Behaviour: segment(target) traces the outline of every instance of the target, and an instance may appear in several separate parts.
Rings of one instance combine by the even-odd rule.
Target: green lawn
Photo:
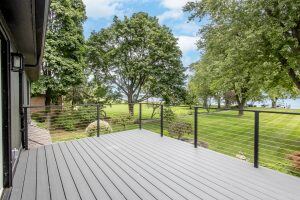
[[[254,112],[247,112],[242,116],[238,116],[236,111],[228,111],[216,112],[212,111],[208,113],[204,110],[200,109],[198,119],[198,135],[199,141],[206,143],[209,149],[235,157],[238,155],[244,155],[249,162],[253,162],[253,150],[254,116]],[[300,116],[294,115],[272,114],[260,113],[260,136],[259,161],[261,166],[265,166],[282,172],[300,176],[300,171],[292,167],[292,163],[287,159],[287,155],[296,151],[300,151]],[[150,119],[152,111],[152,107],[148,105],[142,105],[143,128],[158,133],[160,132],[160,127],[159,112],[154,117],[154,119]],[[83,130],[70,131],[52,132],[52,139],[54,142],[87,137]],[[176,114],[176,120],[187,122],[193,124],[193,111],[186,107],[170,107]],[[123,104],[107,106],[104,109],[108,117],[115,118],[121,115],[128,116],[128,106]],[[113,132],[138,128],[138,124],[131,123],[125,127],[121,125],[112,125]],[[138,118],[139,107],[136,104],[134,119]],[[165,123],[164,134],[169,137],[167,123]],[[183,136],[188,139],[193,139],[193,134]],[[295,112],[299,112],[299,110],[288,110]],[[288,111],[283,109],[275,111]]]

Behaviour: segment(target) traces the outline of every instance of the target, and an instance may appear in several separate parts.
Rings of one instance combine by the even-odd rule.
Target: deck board
[[[33,149],[35,150],[29,151],[29,152],[26,170],[24,181],[23,189],[22,194],[22,200],[36,199],[36,182],[37,180],[36,175],[37,171],[36,167],[37,159],[37,149]]]
[[[51,199],[50,195],[49,180],[47,167],[46,158],[45,149],[46,148],[42,147],[37,150],[37,177],[39,177],[40,178],[36,179],[37,183],[36,194],[36,199],[40,199],[49,200]]]
[[[23,187],[25,176],[27,166],[28,156],[28,151],[24,151],[26,152],[21,153],[18,164],[16,170],[15,175],[13,181],[13,185],[12,192],[10,198],[12,200],[17,200],[21,199],[22,195]]]
[[[103,135],[99,137],[89,138],[49,145],[32,150],[22,152],[13,181],[13,187],[10,198],[12,200],[19,200],[23,199],[30,200],[93,200],[97,199],[130,200],[141,199],[150,200],[160,199],[164,200],[195,199],[215,199],[252,200],[256,199],[267,200],[298,200],[300,195],[300,179],[268,169],[261,167],[257,169],[253,168],[252,164],[203,148],[195,148],[187,143],[166,137],[162,138],[157,134],[144,130],[133,130],[118,133]]]
[[[81,200],[80,194],[79,193],[77,187],[80,187],[80,185],[75,185],[74,178],[73,180],[72,174],[71,174],[67,164],[66,163],[65,159],[59,147],[59,144],[54,144],[52,146],[54,154],[58,168],[59,174],[60,175],[64,190],[65,195],[67,200]]]
[[[51,196],[51,199],[55,199],[66,200],[65,195],[58,169],[56,162],[56,161],[52,147],[53,146],[47,145],[49,146],[45,146],[45,154],[47,165],[49,184],[49,188]]]

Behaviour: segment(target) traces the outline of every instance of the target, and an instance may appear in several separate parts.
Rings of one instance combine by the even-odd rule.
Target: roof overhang
[[[25,69],[28,76],[31,80],[35,80],[39,78],[43,54],[48,15],[50,0],[1,0],[1,11],[4,18],[12,36],[14,44],[18,52],[23,54],[25,61]]]

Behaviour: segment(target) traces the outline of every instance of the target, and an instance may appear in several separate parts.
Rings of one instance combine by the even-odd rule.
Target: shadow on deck
[[[253,168],[252,164],[202,148],[196,149],[190,144],[166,137],[162,138],[158,135],[145,130],[132,130],[118,133],[103,135],[98,138],[89,138],[45,146],[22,152],[13,181],[13,187],[10,198],[12,200],[51,200],[104,199],[127,200],[144,199],[148,200],[155,199],[165,200],[174,199],[178,200],[183,199],[189,200],[196,199],[218,199],[222,200],[235,199],[287,200],[289,199],[298,200],[300,196],[300,179],[261,167],[257,169]]]

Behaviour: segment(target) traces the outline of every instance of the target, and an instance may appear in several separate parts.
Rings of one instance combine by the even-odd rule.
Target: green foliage
[[[165,107],[164,106],[163,118],[165,121],[169,123],[175,120],[176,116],[176,115],[171,108]]]
[[[187,134],[191,134],[193,132],[192,125],[191,123],[185,122],[174,122],[169,125],[168,132],[169,132],[171,136],[178,137],[176,138],[181,139],[183,135]]]
[[[46,36],[45,51],[41,77],[37,82],[33,83],[33,94],[45,93],[47,98],[55,99],[59,96],[67,93],[69,89],[81,83],[83,79],[84,55],[85,50],[83,32],[83,23],[86,19],[85,12],[85,7],[82,0],[52,0],[51,2],[48,20],[48,27]]]
[[[202,40],[197,44],[204,52],[200,65],[207,65],[209,69],[214,71],[213,80],[210,84],[220,86],[222,92],[234,91],[240,108],[249,100],[262,100],[262,91],[268,91],[272,87],[276,88],[279,85],[289,91],[293,91],[295,86],[300,90],[300,56],[299,52],[300,48],[300,28],[300,4],[292,0],[287,0],[253,1],[249,0],[243,1],[227,1],[219,0],[215,1],[206,0],[191,2],[185,6],[185,10],[191,13],[191,19],[197,18],[202,19],[207,16],[211,19],[209,24],[200,29],[202,36]]]
[[[132,116],[130,115],[120,115],[116,117],[113,117],[111,120],[112,124],[120,125],[122,126],[124,130],[126,130],[126,126],[132,124],[134,124],[134,120]]]
[[[80,120],[75,117],[74,117],[73,113],[62,113],[55,117],[55,118],[52,122],[51,126],[56,129],[63,129],[67,131],[72,131],[76,130],[76,125],[79,121]]]
[[[184,84],[184,69],[181,60],[181,52],[177,44],[177,40],[167,27],[159,25],[157,18],[152,17],[145,13],[135,13],[129,18],[125,16],[123,21],[115,17],[111,26],[107,28],[103,29],[99,32],[93,32],[90,37],[88,43],[88,59],[92,70],[97,80],[106,82],[118,88],[123,95],[127,97],[128,103],[134,103],[142,101],[152,97],[166,97],[171,93],[175,95],[178,88],[181,88]]]

